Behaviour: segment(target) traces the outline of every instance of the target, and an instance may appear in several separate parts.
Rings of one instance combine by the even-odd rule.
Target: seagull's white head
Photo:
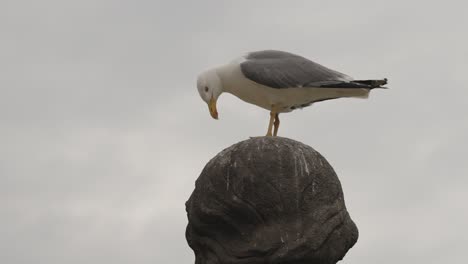
[[[201,73],[198,77],[197,84],[198,91],[201,97],[208,105],[211,116],[215,119],[218,119],[218,114],[216,104],[218,98],[223,91],[223,87],[222,82],[215,69]]]

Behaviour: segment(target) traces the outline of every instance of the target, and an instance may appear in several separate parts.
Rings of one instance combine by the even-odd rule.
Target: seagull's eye
[[[209,89],[206,85],[205,87],[205,92],[208,92],[209,90]]]

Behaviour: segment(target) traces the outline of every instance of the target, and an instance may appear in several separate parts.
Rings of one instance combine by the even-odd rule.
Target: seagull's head
[[[197,85],[198,91],[201,97],[208,105],[211,116],[215,119],[218,119],[218,114],[216,104],[218,98],[221,94],[223,92],[223,88],[221,80],[219,76],[215,70],[209,70],[202,73],[198,76]]]

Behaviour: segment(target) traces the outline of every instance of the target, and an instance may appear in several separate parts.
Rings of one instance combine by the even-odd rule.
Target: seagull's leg
[[[274,131],[273,136],[277,136],[278,129],[280,124],[279,115],[280,114],[276,113],[274,123]]]
[[[272,130],[275,117],[275,114],[272,110],[270,113],[270,119],[268,129],[266,136],[272,136]]]

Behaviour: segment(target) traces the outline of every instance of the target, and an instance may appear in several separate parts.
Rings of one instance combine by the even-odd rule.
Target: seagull
[[[373,80],[355,80],[350,76],[328,68],[298,55],[287,52],[275,50],[264,50],[249,53],[224,65],[205,71],[198,76],[197,83],[197,89],[202,99],[208,104],[209,112],[214,119],[218,119],[217,102],[220,95],[224,92],[230,93],[248,103],[253,104],[270,111],[270,119],[266,136],[277,136],[280,123],[279,114],[289,112],[309,106],[317,102],[346,97],[367,98],[370,91],[375,88],[387,88],[382,86],[387,84],[387,79]]]

